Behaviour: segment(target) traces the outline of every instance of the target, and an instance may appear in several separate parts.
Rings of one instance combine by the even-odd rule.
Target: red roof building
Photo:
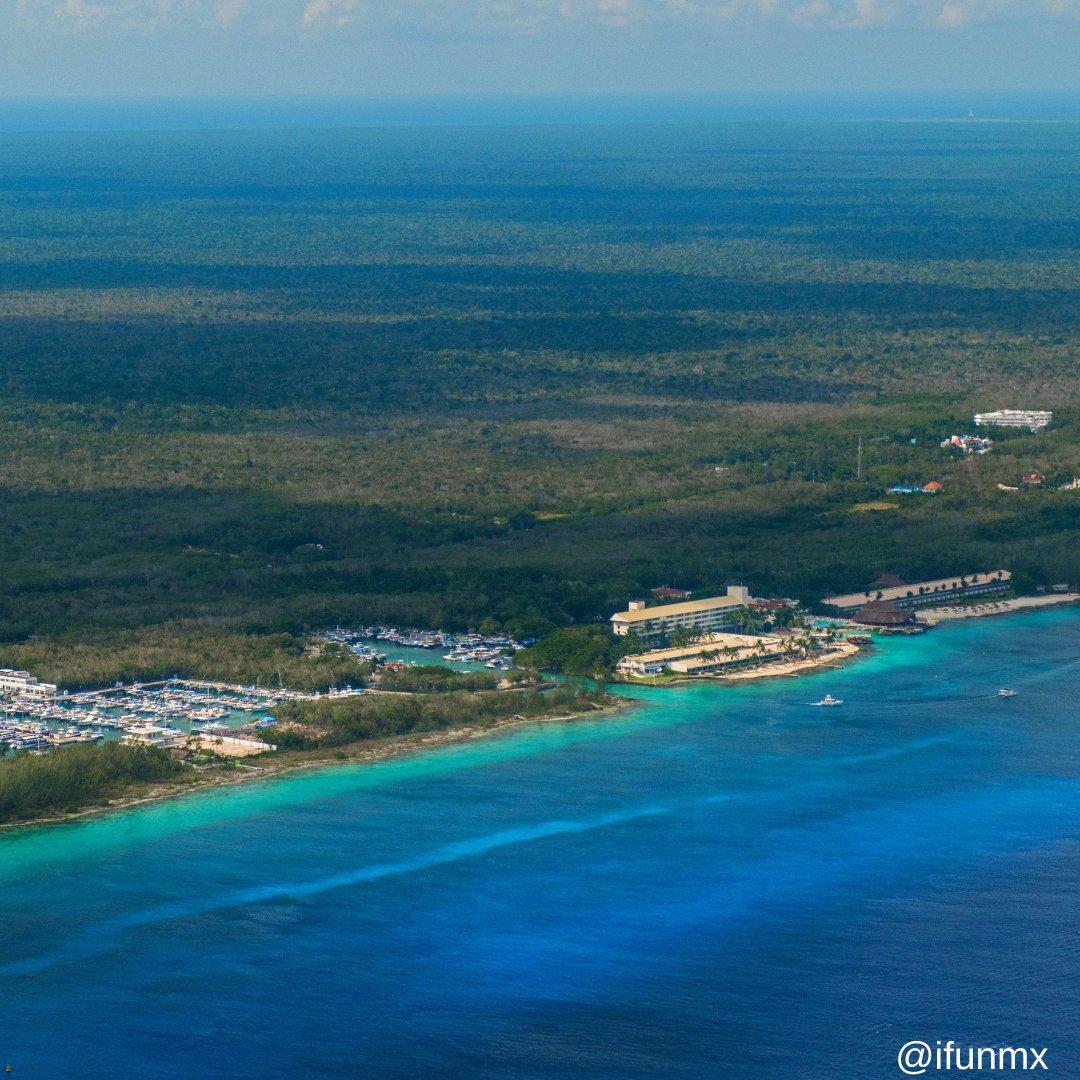
[[[747,606],[750,610],[755,611],[773,612],[785,607],[791,607],[796,606],[797,601],[787,598],[780,599],[759,599],[751,600]]]
[[[690,591],[681,590],[673,587],[659,587],[651,590],[651,595],[658,599],[683,600],[689,599],[692,595]]]

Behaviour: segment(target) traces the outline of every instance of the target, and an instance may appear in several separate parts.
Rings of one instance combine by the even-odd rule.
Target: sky
[[[1080,90],[1080,0],[0,0],[0,96],[103,95],[327,95],[928,90]]]

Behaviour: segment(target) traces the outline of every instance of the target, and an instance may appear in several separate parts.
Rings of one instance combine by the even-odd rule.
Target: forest
[[[912,581],[986,567],[1009,567],[1025,587],[1080,582],[1080,491],[1061,489],[1080,474],[1076,377],[1080,319],[1080,130],[1073,125],[809,122],[234,132],[0,135],[0,345],[6,388],[0,403],[0,469],[6,544],[0,571],[0,661],[70,687],[173,674],[318,688],[358,678],[350,656],[311,645],[314,631],[339,623],[499,629],[523,637],[599,623],[653,586],[673,583],[704,596],[732,583],[810,603],[831,592],[862,589],[884,572]],[[994,451],[978,458],[940,447],[946,436],[973,432],[972,413],[1002,407],[1053,409],[1048,431],[994,431]],[[943,483],[935,496],[886,496],[890,485]]]
[[[163,783],[187,783],[191,778],[191,771],[158,748],[109,742],[98,746],[87,745],[58,748],[46,755],[19,753],[9,757],[0,756],[0,823],[26,820],[43,815],[71,812],[104,802],[117,795],[129,795],[140,789],[148,791]]]
[[[285,702],[275,709],[274,741],[279,753],[320,750],[376,739],[462,727],[489,727],[511,718],[536,719],[568,712],[579,713],[608,702],[602,690],[569,683],[552,690],[483,691],[451,690],[440,692],[348,697],[310,701]],[[274,759],[274,754],[261,755],[260,760]]]

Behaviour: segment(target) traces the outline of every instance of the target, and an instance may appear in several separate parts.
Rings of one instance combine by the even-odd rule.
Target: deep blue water
[[[982,91],[922,92],[811,92],[494,95],[445,95],[202,97],[0,97],[0,131],[99,131],[305,129],[474,125],[603,124],[740,121],[945,120],[965,119],[1039,121],[1080,120],[1080,92]]]
[[[737,688],[699,687],[652,693],[641,708],[613,720],[540,726],[370,768],[337,768],[0,839],[0,1062],[32,1078],[468,1078],[897,1077],[896,1050],[909,1039],[1046,1047],[1052,1073],[1074,1075],[1080,1062],[1080,709],[1080,612],[1065,611],[943,627],[918,639],[889,641],[846,670]],[[826,690],[846,700],[842,710],[810,708]],[[993,696],[1001,684],[1021,691],[1007,702]]]

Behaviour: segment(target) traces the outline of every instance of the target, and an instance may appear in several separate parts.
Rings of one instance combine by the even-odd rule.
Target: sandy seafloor
[[[888,639],[851,665],[796,679],[635,692],[642,707],[606,720],[541,725],[368,767],[343,765],[0,838],[0,1065],[32,1078],[304,1077],[580,1078],[897,1076],[896,1051],[909,1040],[1048,1048],[1045,1061],[1058,1076],[1080,1071],[1080,693],[1080,611],[1066,609],[944,625],[921,637]],[[827,691],[845,700],[838,710],[808,706]]]

